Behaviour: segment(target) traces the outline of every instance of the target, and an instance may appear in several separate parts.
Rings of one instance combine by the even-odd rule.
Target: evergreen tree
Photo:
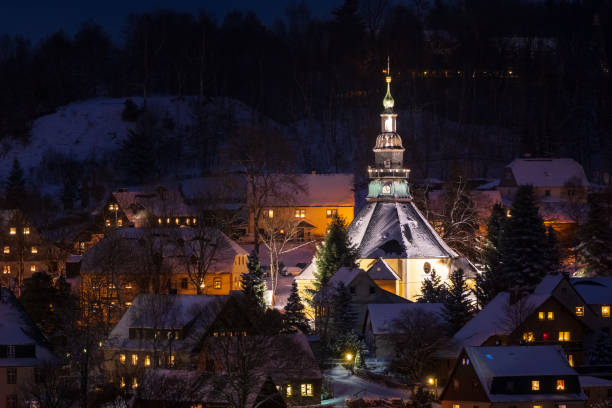
[[[476,276],[476,284],[473,292],[476,298],[478,307],[482,308],[501,291],[502,291],[506,284],[501,278],[501,267],[499,253],[499,247],[505,221],[506,221],[506,210],[499,204],[495,204],[492,210],[487,227],[487,235],[483,255],[484,271]]]
[[[588,198],[589,209],[587,220],[579,231],[580,243],[577,247],[578,257],[579,264],[583,265],[583,274],[587,276],[608,276],[612,275],[612,230],[609,223],[604,205],[602,204],[600,195],[595,193],[591,193]]]
[[[447,296],[443,306],[443,314],[450,335],[453,335],[471,319],[473,307],[469,298],[469,291],[464,277],[464,273],[462,269],[458,269],[450,273],[450,283]]]
[[[328,231],[325,236],[323,243],[317,247],[317,251],[314,258],[316,267],[314,287],[317,291],[324,287],[329,281],[329,280],[338,269],[343,266],[353,267],[355,263],[357,254],[349,239],[344,219],[340,217],[334,217],[328,227]]]
[[[307,334],[310,329],[307,318],[304,313],[304,306],[299,295],[297,282],[295,279],[292,284],[291,292],[286,305],[284,308],[284,322],[285,330],[293,334],[299,330]]]
[[[548,273],[556,273],[560,271],[561,267],[561,261],[560,248],[557,237],[557,233],[550,224],[546,229],[547,240],[546,249],[546,261]]]
[[[447,288],[441,280],[440,276],[436,274],[435,268],[431,273],[431,275],[424,279],[421,285],[421,294],[419,298],[418,297],[418,302],[423,303],[443,303],[447,295]]]
[[[544,225],[535,202],[533,187],[529,185],[523,185],[518,188],[510,213],[510,217],[506,220],[500,242],[499,251],[499,257],[501,264],[501,274],[499,278],[504,285],[504,290],[512,287],[521,291],[531,291],[548,272],[548,241]]]
[[[7,204],[10,208],[21,208],[26,199],[25,186],[25,182],[22,169],[18,160],[14,159],[11,171],[7,180],[5,193]]]
[[[608,333],[601,331],[598,336],[597,340],[589,354],[589,363],[593,365],[608,365],[612,364],[612,339]]]
[[[352,297],[348,287],[347,287],[341,282],[336,286],[335,291],[332,297],[332,316],[331,330],[332,336],[335,336],[352,331],[356,320],[356,315],[353,309],[352,302]]]
[[[263,270],[261,267],[257,254],[253,251],[248,257],[247,272],[242,275],[241,283],[243,292],[248,302],[256,307],[256,309],[263,312],[265,309],[265,294],[266,284]]]

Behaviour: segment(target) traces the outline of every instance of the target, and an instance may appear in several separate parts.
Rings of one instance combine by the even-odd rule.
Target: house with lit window
[[[440,399],[442,408],[471,408],[475,407],[490,408],[581,408],[585,406],[586,397],[581,387],[578,374],[569,364],[565,356],[565,352],[560,346],[510,346],[506,347],[467,347],[462,350],[451,374],[450,379],[442,392]]]
[[[67,254],[44,239],[38,231],[19,209],[0,210],[0,281],[4,287],[20,288],[24,279],[37,272],[45,272],[56,275],[64,271]]]
[[[248,255],[244,249],[220,231],[210,227],[186,228],[135,228],[115,229],[111,231],[84,254],[81,260],[80,272],[81,276],[81,292],[95,310],[110,314],[111,320],[116,321],[137,295],[143,293],[188,294],[227,295],[231,291],[240,289],[241,275],[247,271]]]
[[[54,363],[56,359],[49,345],[38,328],[30,318],[12,292],[4,288],[0,288],[0,314],[2,318],[0,334],[0,407],[13,408],[25,406],[28,388],[40,381],[42,374],[38,367]]]
[[[347,224],[353,220],[355,203],[354,194],[354,174],[319,174],[313,173],[311,174],[279,175],[271,180],[267,177],[258,179],[257,183],[268,192],[261,199],[261,218],[288,217],[294,219],[297,223],[297,238],[306,240],[320,238],[324,236],[332,219],[337,216],[343,218]],[[249,215],[249,233],[253,233],[256,214],[251,211]],[[251,186],[247,197],[254,197],[258,194],[251,192]],[[275,183],[273,187],[268,186]]]
[[[585,310],[589,309],[596,317],[594,325],[596,328],[610,331],[612,327],[611,307],[612,305],[612,277],[593,277],[591,278],[572,278],[571,283],[573,287],[585,301]]]
[[[140,189],[136,191],[128,189],[122,189],[112,192],[102,207],[96,211],[103,229],[127,227],[141,228],[146,227],[171,227],[192,226],[197,224],[198,215],[194,209],[187,205],[180,191],[168,189],[162,186],[151,189]]]
[[[572,286],[568,278],[561,274],[546,276],[531,294],[519,297],[509,292],[501,292],[452,337],[450,347],[440,353],[441,358],[446,361],[439,375],[443,382],[463,348],[473,346],[503,346],[527,344],[540,345],[556,344],[561,346],[570,365],[577,366],[584,364],[585,358],[585,344],[592,338],[597,318],[581,296]]]

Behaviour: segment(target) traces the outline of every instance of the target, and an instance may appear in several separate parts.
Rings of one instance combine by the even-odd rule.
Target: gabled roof
[[[196,211],[185,203],[182,194],[177,190],[169,190],[163,187],[159,187],[155,189],[143,189],[139,191],[120,191],[112,192],[111,195],[124,213],[130,222],[137,223],[137,214],[144,210],[148,211],[152,216],[166,216],[175,217],[188,216],[190,217],[198,215]]]
[[[439,303],[397,303],[393,304],[368,304],[368,314],[372,327],[372,332],[375,334],[380,334],[395,333],[393,330],[393,326],[394,320],[398,319],[405,313],[431,313],[436,315],[442,320],[442,316],[441,316],[443,304]]]
[[[330,279],[328,284],[332,287],[337,287],[341,282],[344,286],[348,287],[353,280],[361,273],[364,273],[363,269],[346,267],[341,267]]]
[[[494,394],[490,392],[494,377],[531,377],[556,375],[561,376],[577,376],[576,372],[569,364],[561,346],[552,345],[550,346],[516,346],[494,347],[466,347],[465,351],[491,402],[495,402],[532,400],[536,398],[540,400],[585,400],[586,396],[582,392],[578,394],[561,393],[555,394],[538,394],[537,397],[532,394]]]
[[[439,236],[419,211],[413,202],[370,202],[361,210],[348,229],[348,233],[351,240],[358,248],[359,258],[385,258],[389,259],[400,258],[454,258],[458,256]]]
[[[570,281],[575,289],[585,301],[586,303],[591,305],[612,304],[612,277],[594,277],[592,278],[572,278]]]
[[[0,288],[0,345],[35,345],[35,358],[6,358],[0,359],[0,366],[35,366],[52,361],[56,358],[42,333],[31,319],[21,304],[16,298],[11,291],[5,288]]]
[[[383,258],[379,258],[374,264],[367,272],[371,279],[376,280],[402,280],[393,270],[387,263]]]
[[[589,183],[583,168],[579,163],[572,159],[568,158],[558,158],[554,159],[548,158],[523,158],[513,160],[507,167],[511,170],[518,185],[532,185],[536,187],[563,187],[566,183],[571,182],[579,186],[588,187]]]

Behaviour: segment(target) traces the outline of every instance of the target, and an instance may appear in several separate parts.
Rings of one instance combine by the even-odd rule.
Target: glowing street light
[[[351,361],[353,358],[352,354],[351,353],[347,353],[345,356],[345,358],[347,361]]]

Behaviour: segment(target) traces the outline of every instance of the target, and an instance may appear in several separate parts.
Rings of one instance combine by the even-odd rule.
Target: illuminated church
[[[422,281],[434,270],[447,283],[449,272],[459,263],[465,263],[465,259],[461,257],[442,240],[418,209],[413,201],[408,180],[410,170],[404,167],[403,162],[404,149],[401,138],[397,131],[397,115],[394,111],[394,100],[391,94],[391,76],[386,76],[387,91],[383,101],[384,110],[381,114],[381,132],[378,136],[373,150],[375,155],[375,165],[368,167],[369,183],[367,203],[349,226],[349,236],[358,249],[358,263],[379,286],[402,297],[412,300],[419,296]]]

